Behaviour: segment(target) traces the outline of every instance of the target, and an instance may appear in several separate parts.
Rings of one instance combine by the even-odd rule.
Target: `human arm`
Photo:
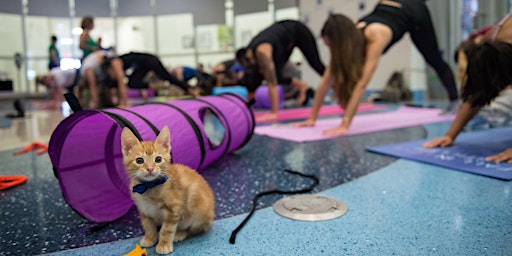
[[[372,77],[380,59],[382,52],[388,41],[379,34],[371,33],[367,38],[366,55],[361,77],[355,86],[352,93],[349,98],[348,102],[345,103],[343,107],[345,111],[341,124],[335,128],[324,131],[323,135],[332,136],[341,135],[347,133],[353,118],[357,111],[358,106],[363,96],[367,86]]]
[[[430,141],[423,144],[423,147],[427,148],[440,147],[444,147],[452,145],[458,135],[462,130],[467,123],[478,113],[481,108],[481,106],[472,107],[470,102],[464,102],[461,106],[459,111],[455,119],[452,123],[450,127],[444,136],[436,138]]]
[[[55,63],[59,63],[60,61],[57,55],[57,50],[55,48],[51,48],[53,49],[50,49],[50,56],[54,64]]]
[[[90,38],[89,34],[88,33],[84,31],[80,36],[79,44],[79,48],[84,51],[92,51],[90,52],[97,50],[99,46],[101,43],[101,37],[100,40],[99,38],[96,46],[88,45],[87,42]]]
[[[91,49],[92,47],[87,45],[87,40],[89,39],[89,35],[84,31],[81,35],[80,33],[79,42],[79,48],[82,50],[89,50],[93,51],[95,49]]]
[[[267,121],[277,119],[278,114],[279,100],[278,91],[277,84],[278,86],[277,76],[275,68],[275,64],[272,58],[272,53],[273,49],[271,44],[267,43],[263,43],[258,46],[256,50],[256,57],[259,71],[263,76],[267,83],[271,105],[271,113],[267,115],[258,118],[262,121]]]
[[[86,68],[85,72],[85,76],[87,83],[89,91],[89,106],[90,108],[94,108],[97,106],[98,102],[98,96],[96,82],[94,71],[92,68]]]
[[[313,101],[311,113],[309,118],[305,121],[293,124],[294,127],[314,126],[315,123],[318,117],[318,113],[330,88],[333,86],[334,78],[331,73],[330,65],[328,65],[316,89]]]
[[[118,96],[119,100],[118,105],[119,108],[126,108],[128,105],[128,89],[125,78],[125,73],[123,67],[123,63],[120,58],[115,58],[111,60],[110,64],[110,68],[111,70],[118,87]]]

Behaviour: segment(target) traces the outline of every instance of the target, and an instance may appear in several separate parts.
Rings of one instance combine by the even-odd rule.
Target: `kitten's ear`
[[[138,139],[129,128],[125,127],[122,131],[121,138],[122,149],[124,153],[127,153],[137,145],[140,143]]]
[[[170,141],[170,133],[169,129],[167,125],[165,125],[161,130],[155,141],[157,144],[169,151],[171,150]]]

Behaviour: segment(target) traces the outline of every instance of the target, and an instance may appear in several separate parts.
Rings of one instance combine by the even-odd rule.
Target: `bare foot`
[[[337,136],[346,134],[348,131],[348,129],[341,127],[335,127],[337,128],[327,129],[329,130],[324,130],[322,134],[326,136]]]
[[[306,91],[308,90],[300,90],[299,93],[298,97],[297,95],[296,103],[300,106],[305,102],[306,98]]]
[[[200,93],[200,88],[196,87],[189,87],[188,92],[188,93],[194,97],[198,97],[201,96]]]
[[[121,103],[117,105],[118,108],[122,108],[123,109],[128,107],[128,104],[126,103]]]
[[[299,93],[296,100],[296,103],[300,106],[305,102],[307,98],[307,94],[308,86],[307,84],[301,81],[299,82],[297,82],[297,88],[299,89]]]

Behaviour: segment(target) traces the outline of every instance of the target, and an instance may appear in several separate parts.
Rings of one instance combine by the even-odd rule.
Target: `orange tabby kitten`
[[[123,128],[121,139],[124,165],[131,179],[132,197],[138,209],[145,234],[140,242],[142,247],[151,247],[157,243],[156,252],[160,254],[166,254],[173,251],[173,242],[181,241],[193,235],[204,232],[210,229],[214,218],[214,197],[211,189],[203,177],[194,170],[186,166],[178,164],[171,164],[170,147],[170,133],[168,127],[164,126],[154,142],[148,141],[139,141],[129,128]]]

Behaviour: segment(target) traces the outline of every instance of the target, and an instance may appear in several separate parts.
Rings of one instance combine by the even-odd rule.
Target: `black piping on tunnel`
[[[214,109],[215,111],[213,112],[218,119],[220,114],[221,118],[222,116],[223,121],[222,123],[224,124],[225,134],[231,134],[231,130],[229,126],[227,124],[227,119],[219,109],[212,104],[210,102],[199,99],[189,99],[192,100],[198,101],[208,105],[210,109]],[[225,148],[222,154],[222,155],[226,155],[227,152],[230,147],[231,143],[231,136],[227,136],[227,146]],[[209,144],[211,150],[215,149],[214,148],[211,142]],[[199,110],[202,111],[206,108],[203,108]],[[225,135],[223,139],[226,139]]]
[[[201,158],[200,162],[198,166],[201,167],[203,164],[205,157],[205,147],[204,142],[202,138],[202,135],[199,128],[195,122],[193,120],[186,112],[179,108],[173,105],[162,102],[151,102],[153,103],[148,103],[143,105],[161,105],[173,108],[174,109],[181,113],[186,119],[192,127],[197,138],[200,146],[201,154]]]
[[[246,115],[247,125],[251,130],[247,134],[246,138],[242,144],[236,149],[233,150],[236,150],[240,148],[241,148],[248,143],[254,132],[255,124],[255,120],[253,112],[247,104],[242,104],[244,105],[243,107],[247,108],[249,111],[251,115],[250,114],[250,118],[244,110],[244,115]],[[217,95],[231,101],[240,106],[240,103],[246,102],[243,98],[236,94],[232,93],[224,93],[219,95]],[[233,101],[233,100],[227,97],[223,97],[226,95],[230,95],[234,96],[240,100],[240,102]],[[252,127],[251,124],[251,120],[252,122]]]
[[[118,110],[124,111],[132,114],[136,116],[142,120],[152,129],[156,136],[158,136],[160,131],[159,130],[154,124],[147,119],[141,115],[133,111],[127,109],[115,108]],[[172,164],[174,159],[172,155],[172,150],[170,153],[171,158],[171,162]],[[128,122],[127,119],[126,122]]]

